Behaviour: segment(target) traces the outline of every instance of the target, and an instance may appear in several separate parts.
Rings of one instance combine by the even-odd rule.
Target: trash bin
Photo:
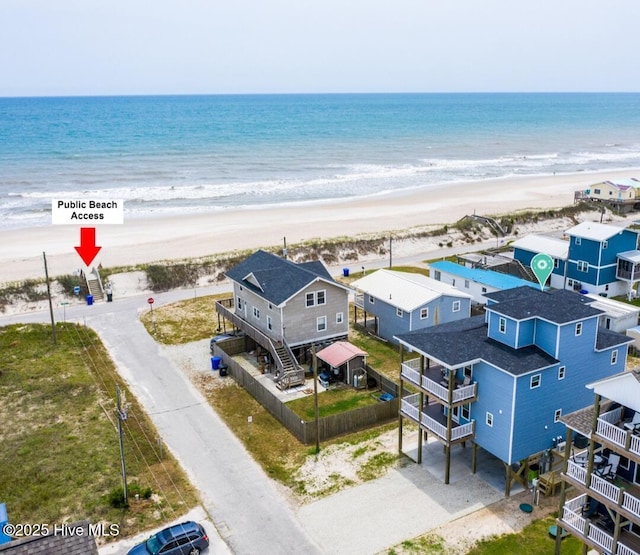
[[[113,298],[113,294],[111,293],[107,293],[107,302],[112,302]]]
[[[345,277],[349,277],[349,268],[343,268],[343,276]]]
[[[535,464],[533,464],[529,466],[528,477],[528,481],[531,482],[539,477],[539,465],[534,463]]]
[[[89,305],[89,306],[93,304],[93,295],[87,295],[86,298],[87,305]]]
[[[220,366],[222,358],[218,356],[213,356],[215,357],[211,357],[211,360],[212,370],[218,370]]]
[[[227,372],[228,367],[227,365],[221,364],[219,368],[219,375],[223,377],[226,376],[227,376],[228,372],[228,370]]]

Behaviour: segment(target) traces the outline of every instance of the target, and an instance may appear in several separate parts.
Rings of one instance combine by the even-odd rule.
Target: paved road
[[[396,484],[384,493],[371,483],[302,508],[297,515],[274,485],[182,372],[165,357],[139,321],[139,312],[149,309],[146,294],[105,303],[66,307],[66,320],[85,323],[96,330],[109,350],[121,374],[150,416],[164,441],[186,470],[192,483],[201,493],[204,506],[230,550],[238,554],[268,553],[272,554],[363,553],[375,552],[423,531],[424,524],[407,528],[398,523],[413,522],[421,496],[429,502],[423,508],[435,518],[434,509],[441,507],[444,515],[451,517],[445,503],[433,502],[425,492],[415,492],[415,485],[409,488],[419,495],[411,502],[397,495],[407,484],[406,472],[394,472],[384,480]],[[358,515],[350,523],[347,516],[354,507],[367,508],[367,520],[377,513],[376,525],[366,527],[366,541],[358,531]],[[0,317],[0,325],[21,322],[46,322],[50,318],[47,311]],[[178,290],[154,295],[157,305],[195,296],[194,290]],[[199,296],[230,290],[229,284],[196,290]],[[469,246],[429,253],[430,258],[468,251]],[[417,263],[424,255],[394,259],[394,265]],[[388,260],[366,262],[366,269],[386,267]],[[357,525],[353,533],[336,534],[337,529],[348,533],[350,524]],[[396,514],[395,520],[383,519],[385,515]],[[411,472],[421,475],[425,472],[417,467]],[[341,267],[329,269],[334,273],[341,273]],[[56,315],[60,320],[63,314],[58,307]],[[485,490],[478,498],[488,498]],[[214,551],[221,553],[224,545]],[[304,520],[302,527],[298,517]],[[359,262],[354,269],[360,270]]]

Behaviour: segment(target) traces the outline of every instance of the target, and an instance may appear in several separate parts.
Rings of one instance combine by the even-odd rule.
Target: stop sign
[[[154,299],[153,297],[149,297],[147,301],[148,303],[148,304],[152,305],[154,303]]]

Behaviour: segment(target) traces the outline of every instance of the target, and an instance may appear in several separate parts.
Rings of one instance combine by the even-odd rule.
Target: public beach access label
[[[91,225],[114,224],[123,224],[124,220],[124,201],[120,199],[116,200],[92,199],[77,200],[63,199],[52,199],[52,225],[67,225],[74,224]]]

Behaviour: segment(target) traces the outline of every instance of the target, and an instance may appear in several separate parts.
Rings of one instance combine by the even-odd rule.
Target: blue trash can
[[[343,268],[343,276],[345,277],[349,277],[349,268]]]
[[[211,357],[211,360],[212,370],[218,370],[220,366],[222,358],[218,356],[213,356],[215,357]]]
[[[86,298],[87,305],[91,306],[93,303],[93,295],[87,295]]]

